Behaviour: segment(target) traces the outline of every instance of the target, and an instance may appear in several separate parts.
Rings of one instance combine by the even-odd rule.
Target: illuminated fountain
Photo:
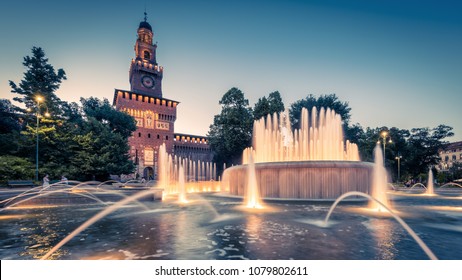
[[[434,190],[434,181],[432,169],[430,168],[429,170],[427,184],[427,188],[426,195],[430,195],[431,196],[435,195]]]
[[[434,179],[432,169],[431,171],[431,167],[429,170],[427,183],[426,187],[424,184],[420,183],[416,183],[413,185],[412,185],[410,189],[411,191],[415,189],[416,188],[421,188],[425,190],[424,193],[423,193],[419,195],[430,196],[436,196],[435,192],[434,191]]]
[[[216,164],[212,162],[196,161],[168,154],[165,144],[162,144],[159,148],[159,180],[157,186],[162,189],[164,198],[169,195],[177,194],[181,197],[185,197],[185,193],[200,192],[205,192],[220,191],[220,185],[218,181],[216,181]]]
[[[333,200],[342,194],[349,191],[358,191],[369,193],[373,164],[359,161],[358,147],[348,141],[344,142],[341,117],[332,110],[323,108],[318,112],[314,107],[309,114],[307,109],[303,107],[301,115],[300,128],[292,131],[287,111],[279,114],[268,115],[267,117],[254,122],[253,137],[253,148],[246,149],[243,154],[243,165],[236,166],[226,169],[223,175],[222,187],[227,190],[233,195],[246,196],[248,160],[250,153],[254,153],[255,173],[260,195],[265,198],[308,199]]]
[[[380,211],[384,211],[384,206],[390,209],[390,207],[386,192],[387,192],[387,177],[386,170],[383,164],[384,160],[383,159],[383,154],[381,149],[380,144],[377,144],[374,150],[374,163],[373,178],[371,188],[371,196],[376,200],[370,200],[369,207],[371,209]],[[378,200],[381,203],[377,203]]]
[[[258,208],[256,209],[262,208],[262,204],[259,192],[255,171],[255,165],[253,161],[253,151],[249,153],[248,152],[249,158],[247,166],[247,193],[245,197],[245,201],[244,204],[249,208]]]
[[[461,211],[462,193],[457,187],[451,195],[452,200],[436,197],[429,199],[421,195],[405,197],[395,200],[391,208],[386,195],[387,181],[380,146],[374,151],[375,163],[360,163],[355,144],[344,143],[338,116],[330,110],[312,113],[308,120],[308,113],[304,109],[301,129],[292,132],[286,114],[272,116],[255,124],[254,146],[244,153],[244,165],[228,168],[224,176],[231,193],[245,197],[246,210],[242,211],[241,199],[210,194],[191,194],[197,192],[219,191],[220,187],[215,180],[216,169],[213,164],[176,157],[168,154],[164,145],[159,150],[159,181],[156,187],[174,198],[157,201],[151,198],[159,192],[154,187],[131,191],[111,185],[80,184],[76,187],[53,186],[44,190],[35,188],[2,200],[4,207],[0,212],[1,259],[214,259],[327,259],[438,259],[461,259],[462,246],[458,240],[462,231]],[[92,207],[75,204],[55,205],[50,210],[33,199],[16,204],[17,200],[36,195],[40,198],[71,191],[72,197],[83,197]],[[268,198],[336,200],[331,207],[323,202],[304,201],[290,202],[277,200],[263,204],[260,196]],[[339,204],[344,199],[358,197],[372,201],[368,206],[358,210],[350,204]],[[379,211],[394,219],[377,218],[370,209]],[[29,201],[36,201],[29,207],[20,207]],[[261,140],[256,134],[263,134],[265,140]],[[254,209],[266,208],[256,214]],[[406,222],[401,218],[401,214],[406,214]],[[328,134],[337,141],[328,140]],[[182,202],[188,201],[187,208]]]
[[[178,199],[180,203],[186,203],[188,202],[186,198],[186,197],[185,177],[183,164],[181,161],[179,168],[179,176],[178,174],[179,180],[178,179],[179,190]]]

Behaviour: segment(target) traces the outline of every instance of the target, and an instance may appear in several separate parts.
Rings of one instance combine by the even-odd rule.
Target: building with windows
[[[130,90],[115,89],[113,103],[117,110],[124,111],[135,118],[137,125],[137,129],[129,139],[130,154],[137,167],[136,173],[148,179],[156,179],[158,167],[158,156],[159,146],[165,144],[168,153],[195,161],[208,162],[212,161],[213,154],[205,136],[192,135],[176,133],[174,127],[177,116],[177,109],[180,102],[163,97],[162,86],[162,80],[164,73],[163,67],[158,65],[156,56],[157,44],[153,43],[154,35],[151,25],[147,21],[145,12],[145,18],[139,25],[134,49],[135,57],[131,62],[129,73]]]
[[[462,141],[458,141],[460,142],[456,142],[450,143],[443,149],[439,151],[440,161],[439,166],[438,164],[438,169],[442,171],[448,171],[455,163],[459,163],[462,164]]]

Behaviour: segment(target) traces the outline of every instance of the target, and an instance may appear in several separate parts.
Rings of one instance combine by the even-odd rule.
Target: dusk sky
[[[349,102],[353,123],[359,123],[364,127],[394,126],[405,129],[420,127],[434,127],[442,123],[453,127],[455,135],[450,141],[462,141],[462,1],[322,1],[110,1],[23,1],[0,1],[0,98],[12,99],[8,79],[19,83],[25,69],[22,65],[23,57],[31,54],[32,46],[42,47],[54,68],[64,68],[68,78],[56,94],[65,101],[77,101],[82,97],[113,98],[114,88],[130,90],[128,72],[139,22],[143,20],[145,5],[154,33],[154,41],[158,41],[157,58],[159,65],[164,66],[163,97],[180,101],[175,128],[176,132],[206,135],[214,115],[220,112],[219,100],[226,91],[234,86],[242,90],[253,106],[259,98],[276,90],[280,91],[286,106],[310,94],[317,95],[335,93],[343,101]]]

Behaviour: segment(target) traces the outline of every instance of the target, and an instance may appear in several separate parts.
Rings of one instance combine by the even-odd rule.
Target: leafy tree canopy
[[[440,160],[437,152],[447,143],[446,138],[453,136],[452,128],[445,125],[440,125],[432,129],[428,128],[416,128],[409,130],[392,127],[393,128],[382,127],[372,128],[368,127],[364,130],[357,126],[357,134],[356,141],[363,161],[374,161],[373,154],[373,150],[378,142],[383,150],[384,140],[385,140],[385,166],[392,174],[395,182],[397,180],[398,158],[400,167],[400,181],[411,178],[414,178],[420,174],[424,174],[428,173],[429,168],[437,164]],[[383,131],[387,131],[387,137],[384,139],[381,135]]]
[[[280,95],[279,91],[274,91],[276,92],[271,92],[268,97],[263,97],[258,100],[253,109],[254,119],[257,120],[263,117],[265,117],[269,114],[278,113],[284,111],[284,104]]]
[[[136,130],[136,123],[132,117],[124,112],[118,111],[113,108],[107,99],[105,99],[102,101],[93,97],[87,99],[81,98],[82,108],[83,112],[87,118],[93,118],[98,121],[108,126],[110,130],[121,134],[123,137],[128,138],[132,132]]]
[[[61,115],[61,100],[57,97],[55,93],[59,88],[62,81],[67,79],[64,69],[58,69],[56,72],[52,65],[48,63],[48,58],[46,58],[45,53],[42,48],[33,46],[32,51],[32,56],[28,56],[24,57],[23,65],[25,66],[26,70],[22,79],[19,85],[10,80],[9,83],[12,89],[11,91],[19,95],[13,99],[16,101],[25,104],[26,107],[32,109],[36,107],[36,97],[39,95],[45,99],[42,103],[53,115]]]
[[[349,106],[348,102],[342,102],[335,94],[323,95],[316,97],[310,93],[306,98],[296,101],[291,104],[289,111],[291,122],[293,128],[298,128],[300,124],[301,111],[303,107],[309,110],[314,107],[316,107],[318,111],[322,108],[329,108],[333,110],[342,117],[343,123],[347,126],[351,117],[350,113],[351,109]]]
[[[253,121],[252,109],[248,106],[249,102],[244,96],[243,92],[237,88],[233,87],[225,93],[219,103],[222,107],[221,113],[214,116],[214,121],[209,130],[208,135],[209,142],[215,153],[215,160],[220,168],[224,162],[228,165],[233,164],[239,164],[241,161],[242,151],[251,144]]]
[[[21,128],[19,120],[17,115],[18,111],[17,107],[13,106],[10,101],[11,100],[4,99],[0,99],[0,134],[7,133],[11,132],[15,130],[17,131]]]

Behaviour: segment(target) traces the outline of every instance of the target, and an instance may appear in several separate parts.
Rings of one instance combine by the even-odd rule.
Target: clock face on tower
[[[144,87],[152,89],[153,87],[154,89],[155,83],[154,78],[151,76],[145,75],[141,77],[141,82]]]

